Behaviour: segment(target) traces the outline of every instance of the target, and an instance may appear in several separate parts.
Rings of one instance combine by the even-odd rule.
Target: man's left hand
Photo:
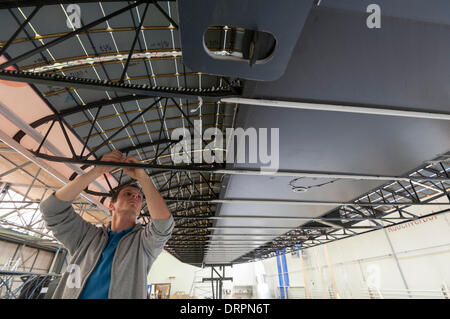
[[[129,176],[137,180],[142,180],[146,178],[148,178],[148,176],[144,169],[138,168],[123,168],[124,172]],[[121,162],[128,163],[135,163],[140,164],[141,162],[136,159],[137,158],[131,157],[127,157]]]

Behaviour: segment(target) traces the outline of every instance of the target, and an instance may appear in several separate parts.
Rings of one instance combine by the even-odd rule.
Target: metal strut
[[[9,0],[5,1],[0,1],[0,9],[14,8],[21,7],[26,7],[42,5],[42,4],[49,5],[70,4],[75,2],[78,3],[87,3],[98,2],[98,0],[76,0],[78,1],[70,0],[44,0],[46,1],[40,0]],[[123,0],[108,0],[108,2],[116,2],[123,3]],[[177,0],[157,0],[160,1],[174,2]]]
[[[10,66],[14,65],[32,56],[45,50],[69,39],[88,30],[93,27],[106,21],[122,13],[132,9],[140,4],[145,2],[145,0],[141,0],[134,3],[116,11],[110,14],[92,22],[65,35],[60,37],[41,46],[27,52],[17,57],[13,58],[6,62],[0,65],[0,68],[6,68]]]
[[[275,172],[268,173],[258,169],[225,169],[209,164],[199,167],[179,165],[164,165],[137,163],[121,163],[106,161],[63,157],[33,152],[36,157],[55,162],[78,164],[95,165],[108,166],[125,168],[139,168],[157,170],[194,172],[201,173],[210,173],[236,175],[255,175],[284,176],[316,178],[332,178],[356,180],[401,181],[427,181],[450,182],[450,177],[445,177],[407,176],[406,177],[400,176],[365,175],[349,173],[330,172],[286,170],[279,170]]]
[[[105,91],[111,91],[124,92],[130,94],[146,95],[156,97],[179,98],[197,98],[198,96],[219,99],[223,97],[235,96],[230,87],[206,88],[197,88],[169,87],[132,84],[128,84],[118,81],[112,81],[82,78],[64,76],[57,74],[50,75],[41,73],[24,72],[13,70],[0,70],[0,79],[11,81],[23,82],[48,85],[53,86],[58,86],[71,87],[79,89],[87,89]]]

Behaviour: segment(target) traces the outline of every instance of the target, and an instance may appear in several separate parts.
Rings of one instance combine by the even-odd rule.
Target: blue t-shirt
[[[116,234],[109,229],[108,230],[109,239],[102,253],[101,257],[92,273],[90,275],[81,294],[80,293],[79,299],[107,299],[111,280],[111,271],[114,254],[118,243],[123,236],[133,229],[132,227],[124,230]]]

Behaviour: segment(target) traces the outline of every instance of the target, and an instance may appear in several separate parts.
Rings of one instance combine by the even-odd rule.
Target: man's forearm
[[[78,197],[79,195],[87,186],[101,175],[101,172],[100,172],[94,168],[88,172],[84,174],[79,176],[75,179],[64,186],[55,193],[55,197],[61,200],[66,201],[72,201]]]
[[[159,192],[156,188],[148,175],[139,179],[138,180],[144,193],[149,213],[153,219],[168,219],[171,214],[164,200]]]

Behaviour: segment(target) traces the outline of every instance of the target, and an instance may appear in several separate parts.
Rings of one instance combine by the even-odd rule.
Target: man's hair
[[[137,189],[142,193],[142,191],[140,187],[137,184],[133,183],[127,183],[125,184],[119,185],[117,188],[112,191],[111,199],[111,203],[115,203],[117,200],[119,194],[121,190],[122,190],[126,187],[133,187]]]

